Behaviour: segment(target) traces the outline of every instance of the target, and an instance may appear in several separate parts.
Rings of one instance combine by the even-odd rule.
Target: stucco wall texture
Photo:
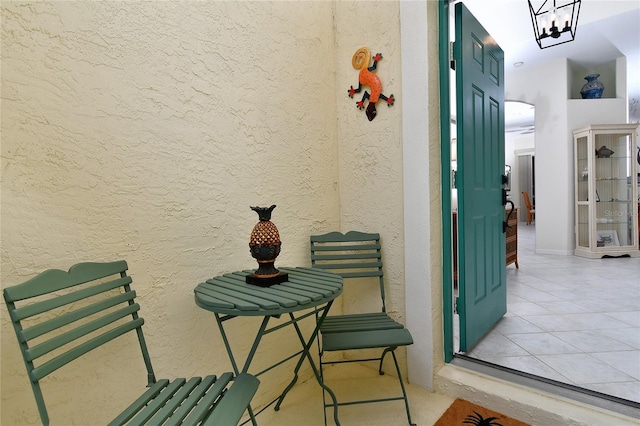
[[[404,274],[402,136],[402,102],[399,96],[401,89],[400,81],[401,71],[399,2],[335,2],[336,63],[336,82],[338,125],[338,144],[341,227],[343,231],[356,230],[380,233],[385,271],[387,313],[404,323]],[[361,100],[361,94],[356,94],[352,100],[347,95],[347,89],[358,86],[358,71],[353,68],[351,59],[356,50],[363,46],[369,48],[372,54],[381,53],[383,58],[378,62],[376,73],[382,82],[382,93],[389,97],[392,93],[397,100],[393,106],[389,106],[382,100],[377,103],[377,117],[369,123],[364,112],[356,109],[355,102]],[[374,286],[364,291],[359,285],[354,288],[345,288],[344,307],[345,312],[361,312],[378,304]],[[405,351],[399,351],[400,358],[404,358]]]
[[[284,246],[276,265],[308,265],[308,235],[337,229],[381,232],[387,269],[389,310],[402,321],[404,312],[403,270],[401,100],[389,108],[380,102],[378,117],[371,123],[346,94],[349,85],[357,85],[357,71],[351,67],[351,55],[362,45],[385,56],[378,66],[384,94],[401,93],[398,2],[216,2],[133,2],[2,2],[1,241],[1,287],[17,284],[48,268],[66,269],[79,261],[127,260],[138,292],[155,370],[162,377],[187,376],[231,369],[212,314],[195,307],[192,287],[209,277],[229,271],[256,267],[248,249],[248,236],[258,217],[248,206],[277,204],[271,220],[278,226]],[[89,391],[82,386],[102,374],[122,378],[114,383],[143,386],[146,380],[138,355],[107,361],[136,343],[123,338],[115,346],[92,353],[80,366],[59,370],[43,389],[55,424],[103,424],[135,394],[113,395],[113,386]],[[6,310],[1,308],[1,423],[8,426],[40,423]],[[293,335],[263,341],[258,366],[297,346]],[[258,325],[255,320],[241,319],[230,325],[237,350],[246,352]],[[264,375],[257,406],[271,399],[289,377]],[[357,293],[344,296],[346,309],[360,305]]]

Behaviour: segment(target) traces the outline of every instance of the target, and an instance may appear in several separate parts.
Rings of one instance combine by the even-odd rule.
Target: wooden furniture
[[[524,200],[525,206],[527,213],[527,220],[526,224],[528,225],[532,223],[532,222],[535,218],[535,207],[532,203],[529,196],[528,192],[524,191],[526,192],[522,192],[522,195]]]
[[[506,266],[515,263],[516,268],[519,268],[517,255],[518,245],[518,209],[514,208],[513,214],[509,218],[509,210],[505,210],[505,220],[508,220],[509,227],[506,232]],[[458,257],[457,252],[457,213],[455,210],[452,214],[453,246],[453,274],[454,284],[457,285],[457,261]]]
[[[43,425],[49,425],[49,417],[39,382],[48,375],[97,348],[129,332],[136,332],[146,368],[145,374],[148,379],[148,389],[123,412],[112,421],[109,425],[146,424],[237,425],[258,387],[259,379],[247,374],[234,375],[230,373],[170,381],[165,379],[156,380],[142,330],[144,320],[139,315],[140,306],[135,300],[136,293],[131,288],[132,279],[126,273],[128,266],[124,260],[110,263],[79,263],[70,268],[68,272],[56,269],[50,269],[21,284],[4,289],[4,298],[16,333]],[[89,390],[101,389],[104,379],[97,381],[93,377],[85,383]],[[84,407],[90,417],[91,407]]]
[[[212,278],[196,286],[195,291],[195,301],[198,306],[214,313],[216,321],[224,342],[233,369],[236,374],[247,373],[257,352],[259,344],[265,335],[293,326],[299,339],[302,350],[285,358],[269,367],[254,375],[257,377],[299,355],[298,360],[293,372],[293,379],[278,398],[269,403],[265,408],[277,401],[274,409],[278,410],[286,395],[297,381],[299,371],[306,357],[320,386],[335,399],[333,391],[324,384],[321,376],[308,350],[317,336],[320,325],[326,316],[335,298],[342,294],[342,277],[329,271],[323,271],[310,268],[279,268],[280,272],[288,274],[288,281],[268,287],[262,287],[246,283],[245,277],[255,271],[251,270],[234,272]],[[238,317],[263,317],[250,350],[241,369],[231,348],[228,333],[224,326],[226,322]],[[309,338],[305,340],[298,324],[303,318],[317,316],[316,325]],[[268,328],[269,321],[282,315],[289,315],[289,321]],[[257,424],[253,411],[250,406],[248,410],[253,425]]]
[[[515,262],[515,267],[519,268],[517,252],[518,246],[518,218],[517,220],[518,209],[514,208],[513,212],[509,218],[509,210],[507,210],[506,215],[506,219],[504,219],[508,221],[508,227],[506,231],[506,264],[507,266]]]
[[[353,286],[359,285],[360,291],[365,291],[367,282],[376,286],[379,293],[381,305],[379,311],[338,315],[328,315],[320,327],[319,351],[321,375],[325,365],[347,362],[379,362],[379,374],[384,374],[382,368],[385,356],[390,352],[394,362],[402,396],[394,396],[382,399],[373,399],[342,402],[338,403],[332,395],[332,403],[328,404],[323,396],[326,423],[326,408],[333,407],[335,420],[337,421],[338,406],[398,400],[404,401],[408,422],[412,424],[407,395],[395,352],[398,347],[413,344],[412,336],[404,326],[392,318],[386,311],[384,282],[380,238],[380,234],[351,231],[345,234],[334,232],[310,237],[311,247],[311,260],[313,268],[333,271],[341,275],[346,282]],[[362,349],[379,349],[382,353],[377,357],[353,359],[329,360],[324,356],[326,352],[359,350]]]
[[[590,258],[627,256],[640,257],[638,246],[638,222],[635,218],[638,199],[637,170],[638,166],[636,155],[638,124],[616,124],[614,125],[593,125],[574,131],[575,159],[574,169],[576,242],[575,255]]]

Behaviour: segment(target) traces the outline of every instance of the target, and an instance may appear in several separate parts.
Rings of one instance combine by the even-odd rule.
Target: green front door
[[[506,312],[506,286],[505,237],[503,230],[505,211],[502,199],[502,183],[501,178],[504,173],[504,52],[462,3],[456,3],[455,8],[455,30],[454,57],[456,64],[457,167],[459,260],[458,267],[459,296],[457,307],[460,318],[460,351],[468,352]]]

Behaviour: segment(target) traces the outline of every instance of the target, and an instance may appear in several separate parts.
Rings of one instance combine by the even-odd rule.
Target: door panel
[[[505,236],[503,229],[505,210],[502,201],[502,186],[501,177],[504,171],[504,55],[500,48],[462,3],[457,3],[455,7],[456,17],[456,40],[454,44],[454,54],[456,62],[457,124],[458,169],[457,174],[458,210],[459,266],[459,298],[457,306],[460,317],[460,350],[469,351],[506,312],[506,263]]]

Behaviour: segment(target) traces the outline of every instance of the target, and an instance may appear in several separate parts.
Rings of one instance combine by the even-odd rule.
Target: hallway
[[[519,270],[513,264],[507,267],[508,301],[508,313],[467,356],[640,403],[640,258],[588,259],[573,256],[535,255],[535,225],[518,224],[518,250]]]

